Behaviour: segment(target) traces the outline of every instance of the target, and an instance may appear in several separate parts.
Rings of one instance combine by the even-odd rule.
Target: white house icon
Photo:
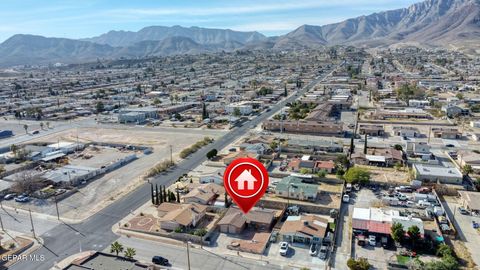
[[[237,182],[238,191],[239,190],[245,190],[245,182],[247,182],[247,190],[253,190],[254,188],[254,182],[258,181],[257,180],[251,173],[251,170],[245,170],[233,181]]]

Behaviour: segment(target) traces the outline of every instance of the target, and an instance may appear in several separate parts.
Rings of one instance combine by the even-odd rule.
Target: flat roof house
[[[424,182],[436,183],[437,182],[444,184],[462,184],[463,179],[463,175],[457,168],[451,167],[436,166],[432,165],[422,164],[414,164],[413,168],[415,176],[415,179]]]

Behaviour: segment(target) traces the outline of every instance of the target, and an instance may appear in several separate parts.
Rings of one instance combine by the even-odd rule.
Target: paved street
[[[70,225],[62,224],[50,230],[42,236],[44,240],[44,246],[34,253],[45,255],[45,261],[41,262],[36,262],[34,266],[29,262],[25,261],[21,261],[10,268],[11,269],[25,270],[26,269],[45,270],[50,268],[57,262],[79,251],[79,241],[85,250],[89,249],[96,250],[102,250],[119,237],[112,232],[111,227],[122,218],[129,213],[131,209],[136,209],[149,200],[149,195],[150,186],[146,183],[127,195],[108,206],[82,223]],[[182,175],[202,163],[206,159],[205,154],[212,149],[221,149],[248,132],[251,126],[259,124],[269,117],[276,113],[288,103],[295,100],[297,96],[293,95],[273,106],[269,112],[266,112],[241,126],[234,129],[208,146],[203,148],[178,164],[169,174],[159,176],[152,182],[162,185],[168,185],[172,183]],[[304,87],[299,93],[299,96],[303,94],[329,74],[316,79]],[[75,239],[79,239],[78,243]]]
[[[266,261],[262,261],[234,256],[222,256],[200,248],[199,246],[195,245],[195,247],[190,246],[190,265],[191,269],[228,270],[264,269],[268,267],[270,269],[282,269],[281,266],[272,264]],[[141,261],[150,262],[152,257],[156,255],[162,256],[168,259],[171,264],[171,269],[186,269],[188,264],[187,259],[187,251],[186,246],[181,246],[164,243],[161,244],[161,248],[159,248],[159,242],[134,238],[129,238],[122,236],[117,240],[125,247],[131,247],[137,250],[135,258]],[[105,252],[109,252],[109,247],[106,247]]]

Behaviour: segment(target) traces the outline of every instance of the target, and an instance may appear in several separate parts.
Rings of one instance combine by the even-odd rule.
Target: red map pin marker
[[[229,195],[244,213],[247,213],[260,199],[264,194],[269,184],[268,172],[261,162],[252,158],[240,158],[233,161],[226,169],[224,175],[224,186]]]

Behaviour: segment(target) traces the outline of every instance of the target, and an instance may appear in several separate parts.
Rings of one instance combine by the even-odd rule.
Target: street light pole
[[[191,242],[189,241],[186,242],[187,252],[187,269],[189,270],[191,269],[190,264],[190,257],[189,246]]]
[[[57,219],[60,220],[59,210],[58,208],[58,204],[57,195],[54,195],[55,201],[56,211],[57,215]]]
[[[30,208],[29,210],[29,214],[31,223],[32,231],[34,239],[36,239],[35,229],[34,227],[33,220]]]

